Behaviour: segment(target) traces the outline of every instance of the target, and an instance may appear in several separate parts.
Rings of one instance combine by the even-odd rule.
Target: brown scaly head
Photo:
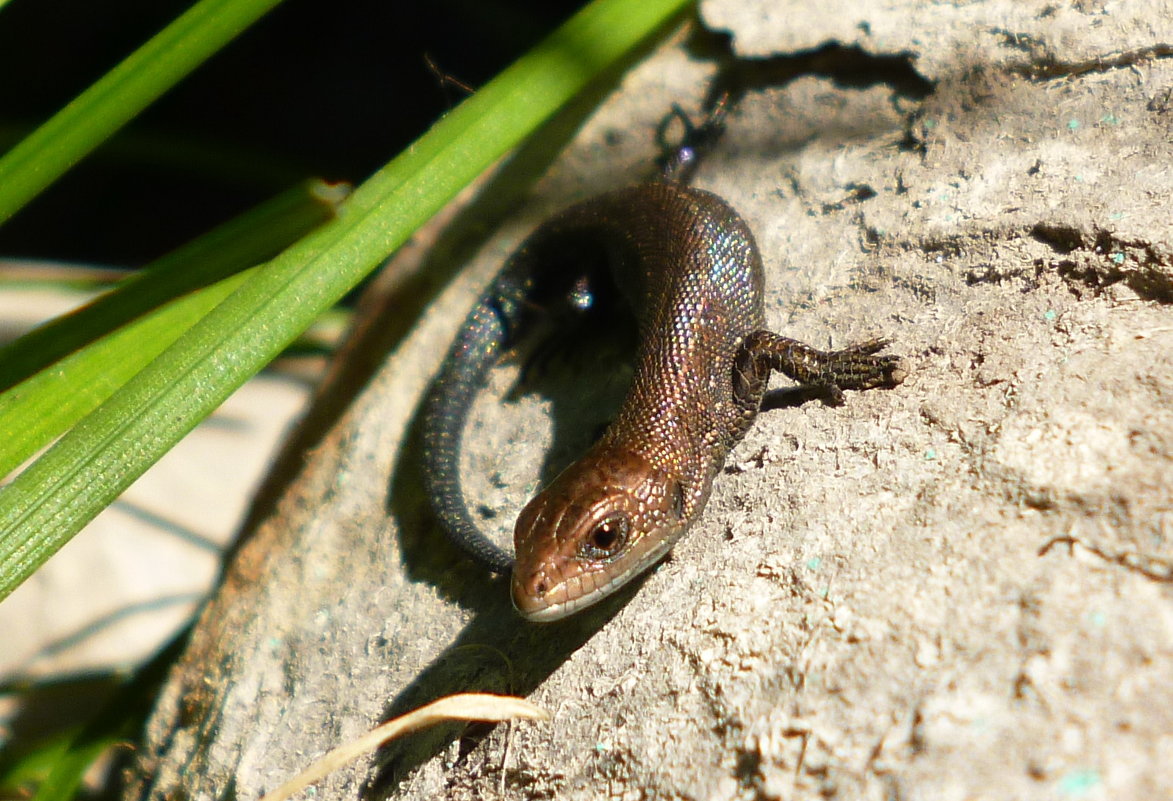
[[[677,479],[636,453],[601,443],[568,468],[523,508],[515,527],[516,560],[511,581],[514,606],[528,620],[545,622],[559,619],[597,602],[650,567],[670,549],[686,528],[684,488]]]

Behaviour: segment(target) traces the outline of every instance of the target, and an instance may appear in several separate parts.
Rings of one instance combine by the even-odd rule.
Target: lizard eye
[[[595,525],[578,549],[581,557],[593,560],[603,560],[612,558],[618,555],[627,543],[630,526],[627,516],[619,513],[613,513]]]

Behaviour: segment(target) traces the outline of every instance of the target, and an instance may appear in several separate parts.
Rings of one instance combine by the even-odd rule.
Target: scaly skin
[[[425,409],[425,458],[430,494],[443,525],[455,542],[498,573],[511,567],[514,606],[529,620],[556,620],[602,599],[661,559],[700,515],[727,454],[754,421],[771,371],[778,370],[802,384],[822,388],[833,402],[842,402],[842,390],[896,386],[907,372],[899,357],[874,355],[887,344],[879,339],[828,354],[764,330],[762,263],[748,226],[730,206],[714,194],[664,180],[621,189],[574,206],[540,227],[518,252],[470,316],[434,386]],[[608,253],[613,279],[638,314],[639,342],[632,386],[615,419],[598,443],[529,502],[520,514],[515,529],[516,564],[482,534],[466,510],[457,474],[460,439],[468,408],[489,369],[525,323],[524,317],[549,290],[535,286],[536,271],[547,268],[541,256],[575,242],[590,242]],[[554,286],[569,286],[574,276],[561,276]]]

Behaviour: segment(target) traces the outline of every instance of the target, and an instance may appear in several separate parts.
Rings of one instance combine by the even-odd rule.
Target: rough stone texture
[[[1065,3],[1035,0],[822,0],[813,8],[808,4],[770,0],[706,0],[700,4],[704,23],[713,30],[730,32],[734,37],[734,50],[740,57],[757,58],[813,49],[829,43],[858,47],[874,55],[906,54],[914,59],[920,73],[934,81],[946,79],[962,68],[979,65],[992,69],[1007,69],[1027,65],[1034,69],[1048,69],[1058,65],[1091,62],[1162,45],[1168,49],[1173,3],[1168,0],[1075,0]]]
[[[902,55],[936,86],[925,98],[834,73],[834,51],[815,73],[748,92],[697,183],[725,195],[752,223],[767,262],[769,325],[785,335],[836,346],[883,332],[913,364],[908,382],[892,392],[851,393],[842,409],[812,403],[767,412],[732,455],[700,524],[634,594],[558,625],[527,626],[511,615],[501,583],[487,580],[436,539],[423,507],[408,427],[416,402],[470,299],[521,236],[553,208],[637,176],[651,154],[652,131],[671,101],[696,108],[713,66],[689,56],[683,38],[664,48],[630,75],[535,192],[532,202],[497,234],[398,347],[238,558],[157,709],[130,798],[253,798],[383,717],[456,690],[516,691],[551,710],[550,723],[417,736],[326,780],[318,797],[597,799],[1153,799],[1173,795],[1173,314],[1173,15],[1168,2],[863,2],[730,2],[704,4],[703,20],[734,33],[734,51],[761,60],[831,43],[858,44],[871,56]],[[538,379],[541,390],[504,403],[516,376],[503,369],[468,429],[468,488],[504,535],[524,498],[592,433],[623,374],[588,353]]]

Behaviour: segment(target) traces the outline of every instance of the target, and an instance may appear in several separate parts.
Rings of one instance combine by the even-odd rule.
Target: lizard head
[[[598,601],[637,576],[668,552],[687,526],[685,512],[686,498],[682,483],[636,453],[599,444],[562,473],[523,508],[515,527],[516,560],[512,580],[512,598],[520,614],[531,621],[555,621]]]

